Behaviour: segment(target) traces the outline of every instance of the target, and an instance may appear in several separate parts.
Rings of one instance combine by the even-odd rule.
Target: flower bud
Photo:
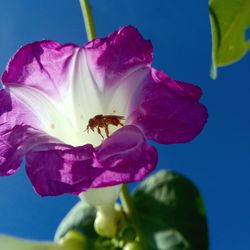
[[[128,242],[123,249],[124,250],[144,250],[143,247],[143,245],[139,242]]]
[[[114,206],[103,206],[101,207],[97,207],[97,211],[96,218],[94,223],[94,227],[96,231],[99,235],[109,237],[113,237],[116,235],[117,231],[117,225],[118,217],[116,211],[114,210]]]
[[[68,250],[82,250],[87,249],[87,240],[84,235],[83,235],[79,232],[75,230],[70,230],[72,231],[67,232],[65,236],[64,237],[60,239],[59,244],[62,245],[63,249]]]
[[[84,200],[89,204],[97,208],[96,218],[94,223],[94,227],[97,233],[102,236],[108,237],[112,237],[116,236],[119,219],[119,213],[115,209],[115,202],[119,194],[122,185],[113,186],[102,188],[94,188],[80,194],[79,197]]]

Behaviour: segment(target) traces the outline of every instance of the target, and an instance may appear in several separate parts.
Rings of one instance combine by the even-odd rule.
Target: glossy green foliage
[[[91,236],[95,235],[94,229],[93,228],[93,224],[96,214],[96,209],[93,207],[81,201],[76,204],[66,216],[60,224],[56,232],[55,236],[55,240],[57,241],[64,236],[67,232],[71,230],[75,230],[86,233],[91,234],[86,236]]]
[[[245,34],[246,30],[250,27],[250,0],[210,0],[209,5],[212,36],[212,62],[211,77],[216,79],[217,73],[217,67],[225,66],[226,65],[231,64],[241,59],[250,48],[250,42],[245,39]]]
[[[18,238],[1,235],[0,236],[0,249],[3,250],[84,250],[88,249],[86,245],[86,240],[84,236],[77,231],[72,230],[67,232],[67,234],[57,242],[46,242],[30,240],[18,239]]]
[[[139,219],[147,239],[149,239],[150,249],[165,250],[208,250],[208,234],[206,218],[202,200],[198,190],[191,181],[176,173],[168,171],[160,171],[155,175],[148,178],[136,189],[134,196],[134,200],[138,213]]]
[[[99,236],[95,231],[93,226],[96,214],[96,209],[93,207],[82,201],[77,203],[61,222],[56,232],[55,237],[55,241],[59,242],[69,231],[75,230],[83,234],[86,241],[86,249],[91,250],[116,250],[110,240]]]
[[[148,250],[208,250],[208,236],[205,212],[200,194],[196,187],[188,180],[184,177],[176,173],[167,171],[161,171],[156,174],[146,179],[138,187],[133,194],[132,199],[139,222],[140,229],[147,240]],[[124,220],[120,225],[120,228],[117,233],[117,236],[113,239],[102,237],[96,234],[93,227],[96,211],[96,209],[81,201],[73,208],[61,223],[56,233],[55,240],[58,241],[70,230],[76,230],[82,234],[86,240],[86,249],[93,250],[114,250],[141,249],[141,244],[136,241],[136,235],[135,228],[132,221],[125,215]]]

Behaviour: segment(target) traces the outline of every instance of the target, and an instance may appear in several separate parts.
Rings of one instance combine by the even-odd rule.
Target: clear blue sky
[[[173,1],[167,0],[152,1],[146,0],[92,0],[93,12],[98,36],[104,36],[121,26],[129,24],[136,26],[146,38],[152,40],[154,48],[154,66],[163,70],[173,78],[194,83],[202,87],[204,92],[203,101],[209,109],[209,118],[207,126],[201,135],[192,143],[180,145],[158,146],[160,160],[157,169],[164,168],[177,170],[192,179],[199,187],[204,197],[208,216],[211,246],[211,250],[245,250],[249,246],[250,196],[250,86],[249,74],[250,56],[246,56],[241,62],[220,70],[218,80],[214,81],[209,78],[211,40],[208,13],[207,1],[195,0],[177,0]],[[29,42],[44,39],[52,39],[62,42],[72,42],[80,44],[86,43],[86,38],[79,6],[77,0],[13,0],[0,2],[0,71],[3,71],[8,60],[18,47]],[[33,239],[52,239],[56,226],[67,211],[77,201],[77,197],[68,196],[41,198],[35,194],[23,168],[16,175],[0,178],[0,232]]]

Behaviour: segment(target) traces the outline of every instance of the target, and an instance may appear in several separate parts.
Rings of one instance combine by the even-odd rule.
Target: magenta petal
[[[90,145],[86,145],[79,147],[74,147],[63,144],[47,144],[41,145],[34,151],[28,153],[26,157],[26,167],[27,173],[35,189],[41,196],[52,195],[59,195],[65,193],[70,193],[77,194],[90,188],[95,188],[108,186],[130,182],[139,181],[146,175],[153,170],[157,162],[157,153],[153,146],[148,144],[140,130],[133,126],[125,126],[114,133],[107,139],[96,150]]]
[[[42,41],[28,44],[20,48],[10,61],[5,71],[2,76],[2,80],[4,85],[15,84],[25,85],[33,87],[53,96],[58,95],[58,85],[68,83],[67,81],[63,81],[65,76],[65,72],[67,68],[70,59],[75,51],[76,46],[74,44],[70,44],[62,45],[56,42],[52,41]]]
[[[19,126],[15,126],[12,130],[8,131],[9,130],[1,131],[0,144],[0,174],[1,176],[5,175],[9,175],[15,173],[18,169],[21,163],[24,153],[23,146],[21,149],[20,146],[22,146],[26,138],[27,140],[27,127]]]
[[[207,118],[207,109],[201,104],[198,101],[202,93],[200,88],[191,84],[175,81],[167,76],[163,72],[151,69],[150,74],[145,79],[140,90],[134,97],[130,109],[129,123],[139,126],[144,132],[147,138],[151,139],[159,143],[167,144],[188,142],[198,135],[205,125]]]
[[[24,105],[20,103],[13,97],[11,97],[9,93],[2,89],[0,92],[0,154],[0,175],[9,175],[15,173],[19,167],[23,157],[25,153],[33,147],[39,144],[50,140],[51,138],[44,134],[38,129],[39,125],[38,123],[29,111]]]
[[[51,195],[58,195],[66,193],[79,193],[91,187],[93,173],[92,164],[94,148],[90,144],[79,147],[74,147],[63,144],[43,144],[43,150],[33,151],[27,154],[26,159],[26,171],[37,193],[42,196]]]
[[[147,142],[143,134],[139,129],[134,126],[129,125],[124,127],[113,133],[111,137],[105,140],[97,150],[94,165],[96,173],[97,174],[93,183],[93,187],[108,186],[122,183],[138,181],[142,180],[146,175],[154,169],[157,163],[157,152],[155,148]]]
[[[89,63],[90,68],[96,81],[102,90],[105,86],[113,85],[116,81],[132,71],[149,64],[151,64],[152,60],[152,47],[151,42],[143,39],[138,30],[131,26],[127,26],[121,28],[117,31],[111,34],[107,38],[101,39],[96,39],[88,43],[85,47],[87,56]]]

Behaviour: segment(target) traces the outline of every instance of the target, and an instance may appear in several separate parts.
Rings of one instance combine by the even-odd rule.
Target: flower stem
[[[144,250],[148,249],[146,241],[140,227],[136,211],[132,200],[129,194],[128,188],[126,184],[125,183],[122,187],[120,195],[124,210],[129,217],[133,223],[137,232],[138,238],[138,239],[144,246]],[[93,40],[96,36],[96,34],[92,16],[91,13],[91,9],[89,5],[88,0],[80,0],[80,3],[84,19],[85,26],[87,35],[88,41]]]
[[[84,21],[85,26],[88,40],[89,41],[93,40],[96,36],[96,34],[95,29],[91,12],[91,8],[88,2],[88,0],[80,0],[80,3],[83,15]]]
[[[134,206],[133,201],[131,198],[131,196],[129,194],[128,188],[126,184],[125,183],[122,187],[121,191],[120,196],[122,203],[123,208],[125,212],[128,216],[132,222],[137,232],[138,240],[142,243],[144,247],[143,249],[147,250],[148,248],[146,241],[147,242],[142,231],[141,230],[140,224],[138,218],[137,212]]]

